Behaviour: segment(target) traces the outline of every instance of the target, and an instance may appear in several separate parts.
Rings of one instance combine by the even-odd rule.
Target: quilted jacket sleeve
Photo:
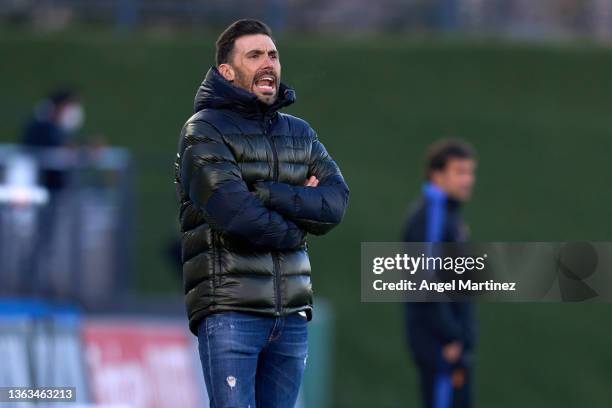
[[[279,182],[259,182],[255,187],[258,196],[263,198],[266,205],[290,219],[306,231],[315,235],[325,234],[340,223],[345,213],[348,204],[349,190],[339,168],[312,130],[313,137],[309,167],[309,176],[316,176],[320,184],[316,187],[295,186]]]
[[[218,131],[206,121],[191,121],[184,126],[181,137],[179,182],[191,201],[204,212],[206,218],[213,228],[229,236],[246,241],[255,246],[271,249],[291,249],[301,246],[305,232],[293,222],[286,219],[277,212],[269,209],[252,193],[248,190],[234,156]]]

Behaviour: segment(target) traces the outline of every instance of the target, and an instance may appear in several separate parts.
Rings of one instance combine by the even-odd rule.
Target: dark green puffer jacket
[[[180,205],[180,216],[184,286],[190,329],[196,335],[198,323],[207,315],[215,312],[232,310],[278,316],[304,310],[309,320],[312,315],[312,296],[311,271],[306,242],[306,234],[324,234],[340,223],[347,207],[349,190],[338,167],[307,122],[277,110],[294,102],[295,92],[281,84],[277,101],[271,106],[261,103],[253,94],[233,86],[221,76],[215,68],[211,68],[195,96],[195,113],[185,124],[181,132],[176,163],[175,178]],[[304,180],[314,175],[320,180],[318,187],[303,187]]]

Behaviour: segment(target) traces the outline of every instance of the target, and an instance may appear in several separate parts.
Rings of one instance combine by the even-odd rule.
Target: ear
[[[228,81],[230,82],[234,81],[235,77],[235,72],[231,65],[225,63],[219,65],[218,68],[219,73]]]
[[[436,170],[431,173],[429,180],[431,183],[437,186],[439,186],[442,184],[443,180],[443,174],[441,171],[437,170]]]

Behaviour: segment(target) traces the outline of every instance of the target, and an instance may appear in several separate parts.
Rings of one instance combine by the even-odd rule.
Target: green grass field
[[[296,88],[299,101],[288,111],[309,120],[342,168],[351,189],[351,203],[344,223],[327,236],[310,240],[316,295],[332,301],[336,314],[333,389],[334,407],[414,407],[418,398],[415,374],[405,349],[400,305],[360,303],[359,257],[360,241],[398,241],[407,203],[420,189],[423,150],[434,138],[452,135],[471,140],[480,153],[479,180],[474,199],[465,212],[476,241],[610,240],[612,235],[609,211],[612,207],[612,190],[609,178],[612,143],[612,52],[587,45],[555,46],[403,39],[397,38],[333,39],[329,38],[279,39],[284,81]],[[104,133],[111,143],[131,148],[138,161],[136,218],[137,286],[145,292],[180,291],[180,285],[162,251],[177,229],[172,168],[179,129],[191,113],[194,92],[212,61],[212,35],[184,34],[177,37],[143,34],[124,39],[109,34],[80,32],[52,35],[38,35],[0,31],[0,133],[5,141],[16,140],[23,122],[42,93],[57,83],[74,83],[82,90],[87,106],[87,131]],[[609,407],[612,400],[612,306],[603,304],[489,304],[480,306],[481,336],[477,357],[477,399],[479,407]]]

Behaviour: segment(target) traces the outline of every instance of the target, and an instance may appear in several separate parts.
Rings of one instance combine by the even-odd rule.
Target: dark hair
[[[242,19],[234,22],[221,33],[216,42],[216,62],[217,66],[228,62],[232,53],[236,39],[246,35],[261,34],[266,35],[272,38],[272,33],[270,28],[261,21],[252,19]]]
[[[473,147],[468,143],[459,139],[442,139],[432,144],[428,149],[426,159],[426,164],[425,175],[426,179],[430,179],[432,173],[436,171],[443,170],[451,159],[476,159],[476,153]]]
[[[52,103],[56,106],[69,102],[78,101],[80,98],[78,94],[74,89],[70,88],[59,88],[49,94],[48,99]]]

